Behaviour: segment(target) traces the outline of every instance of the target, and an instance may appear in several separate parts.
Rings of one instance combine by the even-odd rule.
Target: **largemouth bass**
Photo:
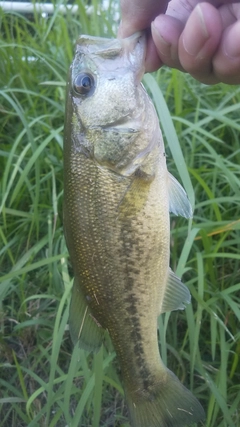
[[[102,344],[104,329],[109,332],[118,358],[132,427],[178,427],[192,424],[204,418],[202,407],[196,399],[164,365],[160,358],[157,335],[157,318],[163,312],[185,308],[185,304],[190,302],[190,295],[188,290],[169,268],[169,250],[170,236],[169,211],[187,218],[192,216],[192,209],[184,190],[167,170],[163,140],[154,106],[141,83],[144,70],[144,60],[146,49],[146,42],[144,33],[138,33],[126,39],[108,39],[82,36],[78,39],[74,59],[70,69],[67,98],[64,149],[64,223],[66,239],[74,271],[74,282],[69,321],[72,340],[88,351],[97,351]]]

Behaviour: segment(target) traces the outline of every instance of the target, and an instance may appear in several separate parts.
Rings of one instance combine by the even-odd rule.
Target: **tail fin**
[[[139,392],[135,395],[131,392],[126,391],[126,396],[129,412],[132,427],[185,427],[204,420],[205,418],[204,410],[198,401],[192,394],[192,393],[183,386],[175,375],[171,371],[167,370],[164,374],[164,379],[159,379],[157,386],[155,383],[154,391],[149,391],[145,390],[140,397]]]

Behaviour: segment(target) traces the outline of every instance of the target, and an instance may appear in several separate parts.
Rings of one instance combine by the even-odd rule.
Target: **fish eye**
[[[94,80],[93,76],[89,73],[81,73],[76,76],[76,77],[73,84],[74,91],[78,94],[83,95],[87,95],[94,87]]]

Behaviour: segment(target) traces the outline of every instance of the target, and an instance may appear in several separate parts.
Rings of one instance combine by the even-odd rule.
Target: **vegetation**
[[[118,374],[118,365],[110,343],[96,355],[91,355],[72,346],[68,330],[68,312],[72,281],[72,273],[63,235],[62,218],[62,199],[63,195],[62,156],[65,84],[76,38],[81,33],[105,36],[116,35],[116,6],[111,1],[107,9],[103,9],[100,2],[93,0],[91,10],[85,1],[78,0],[79,14],[62,16],[56,4],[55,14],[46,18],[35,12],[33,17],[0,11],[0,71],[1,75],[0,96],[0,213],[0,426],[59,427],[95,427],[102,426],[129,427],[122,386]],[[240,425],[240,334],[239,330],[240,310],[240,147],[240,88],[223,85],[208,87],[175,70],[161,69],[154,76],[146,75],[144,80],[157,108],[165,138],[169,168],[174,175],[182,181],[195,208],[194,218],[189,224],[183,219],[172,216],[171,266],[184,280],[192,293],[192,304],[183,312],[168,313],[159,319],[160,350],[163,360],[194,393],[201,401],[206,411],[206,427],[231,427]]]

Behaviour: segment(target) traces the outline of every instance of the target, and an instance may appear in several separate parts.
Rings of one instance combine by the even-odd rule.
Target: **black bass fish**
[[[138,33],[126,39],[110,39],[82,36],[78,39],[74,59],[70,69],[66,109],[64,152],[64,224],[67,243],[74,271],[74,282],[69,321],[72,340],[88,351],[97,351],[102,344],[104,331],[108,330],[118,357],[132,427],[178,427],[192,424],[204,418],[203,409],[196,399],[164,365],[159,354],[157,331],[157,318],[163,312],[185,308],[185,304],[190,302],[189,291],[169,268],[169,250],[170,236],[169,211],[187,218],[192,217],[192,209],[184,190],[167,169],[163,140],[154,106],[140,82],[144,72],[144,61],[146,50],[146,41],[144,33]]]

